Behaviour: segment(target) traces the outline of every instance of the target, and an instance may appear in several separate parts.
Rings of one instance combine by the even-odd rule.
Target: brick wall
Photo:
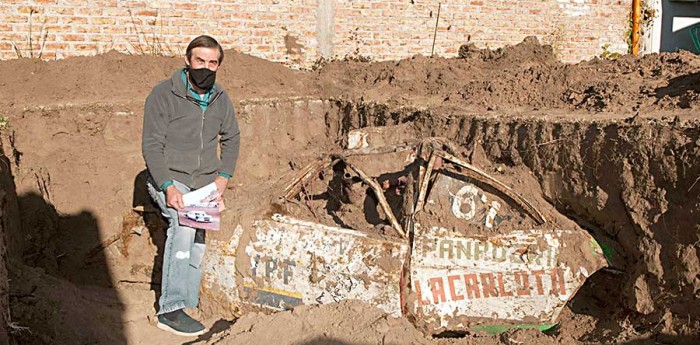
[[[92,55],[114,50],[136,54],[181,55],[190,39],[203,32],[217,38],[224,46],[264,58],[307,68],[320,57],[368,56],[375,60],[397,59],[417,54],[430,55],[438,9],[438,1],[416,0],[221,0],[217,1],[173,0],[144,1],[140,0],[3,0],[0,4],[0,59],[11,59],[19,56],[51,59],[79,55]],[[469,40],[479,47],[495,48],[520,42],[526,36],[535,35],[543,42],[553,45],[562,61],[573,62],[599,55],[607,43],[609,51],[624,53],[627,49],[624,36],[631,4],[630,0],[443,0],[434,51],[437,55],[455,57],[460,46]]]

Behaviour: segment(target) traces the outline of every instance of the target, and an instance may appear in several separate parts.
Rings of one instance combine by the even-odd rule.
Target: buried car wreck
[[[510,327],[551,327],[566,303],[590,275],[607,264],[600,247],[588,233],[558,213],[546,202],[533,203],[518,193],[518,179],[510,179],[515,190],[499,180],[510,177],[498,168],[502,176],[497,179],[463,160],[452,144],[440,138],[383,146],[372,146],[372,128],[350,132],[346,150],[326,155],[306,166],[281,194],[278,213],[238,226],[229,241],[213,243],[205,264],[205,288],[217,298],[239,307],[260,307],[272,310],[290,309],[300,304],[325,304],[347,299],[358,299],[376,306],[395,316],[405,315],[427,333],[474,330],[496,331]]]

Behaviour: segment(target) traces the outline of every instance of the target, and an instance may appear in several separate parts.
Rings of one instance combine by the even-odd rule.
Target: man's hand
[[[165,193],[166,197],[166,202],[167,206],[180,210],[184,208],[183,195],[174,185],[166,187]]]
[[[214,181],[216,186],[219,193],[219,200],[218,198],[219,202],[223,196],[224,192],[226,189],[228,182],[229,179],[225,177],[221,176],[217,176]]]

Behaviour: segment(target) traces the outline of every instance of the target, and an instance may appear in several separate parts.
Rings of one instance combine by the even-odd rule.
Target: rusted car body
[[[208,291],[218,291],[218,298],[234,305],[256,306],[273,310],[286,310],[302,304],[325,304],[347,299],[358,299],[378,307],[395,316],[405,315],[428,333],[530,326],[544,328],[553,325],[564,306],[590,275],[607,264],[601,250],[589,233],[570,222],[555,222],[514,189],[459,158],[451,143],[436,138],[396,145],[371,146],[367,131],[357,131],[348,138],[348,149],[325,155],[304,168],[282,193],[279,202],[283,211],[248,225],[238,226],[229,242],[213,242],[205,263],[204,284]]]

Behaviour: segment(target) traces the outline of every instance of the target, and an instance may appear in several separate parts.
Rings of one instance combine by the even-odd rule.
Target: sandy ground
[[[550,48],[528,38],[519,45],[493,51],[464,46],[460,58],[448,59],[417,56],[399,61],[376,62],[334,61],[312,71],[294,71],[275,63],[230,51],[217,78],[235,101],[243,138],[241,160],[226,198],[231,225],[269,211],[274,187],[320,153],[337,148],[348,129],[370,126],[404,125],[416,136],[444,136],[459,144],[461,153],[486,170],[500,167],[529,177],[525,189],[617,251],[616,270],[594,275],[560,317],[561,325],[551,332],[513,331],[497,336],[469,334],[462,338],[434,339],[417,331],[407,319],[386,317],[379,309],[353,301],[268,315],[252,313],[235,320],[207,310],[194,311],[212,331],[197,339],[180,338],[156,329],[152,323],[159,280],[159,252],[164,240],[163,223],[155,216],[146,216],[145,223],[130,207],[144,200],[140,134],[144,100],[152,86],[184,64],[182,59],[112,53],[47,62],[25,59],[0,62],[0,115],[9,120],[0,130],[14,185],[6,183],[3,222],[8,248],[11,319],[28,330],[15,330],[13,340],[22,344],[160,344],[183,343],[252,344],[442,344],[697,343],[699,326],[700,256],[698,250],[700,214],[700,134],[697,111],[700,106],[700,59],[688,52],[649,55],[639,59],[628,56],[612,61],[596,59],[572,65],[556,61]],[[133,226],[145,225],[141,234],[128,235]],[[115,243],[100,251],[102,242],[119,237]]]

